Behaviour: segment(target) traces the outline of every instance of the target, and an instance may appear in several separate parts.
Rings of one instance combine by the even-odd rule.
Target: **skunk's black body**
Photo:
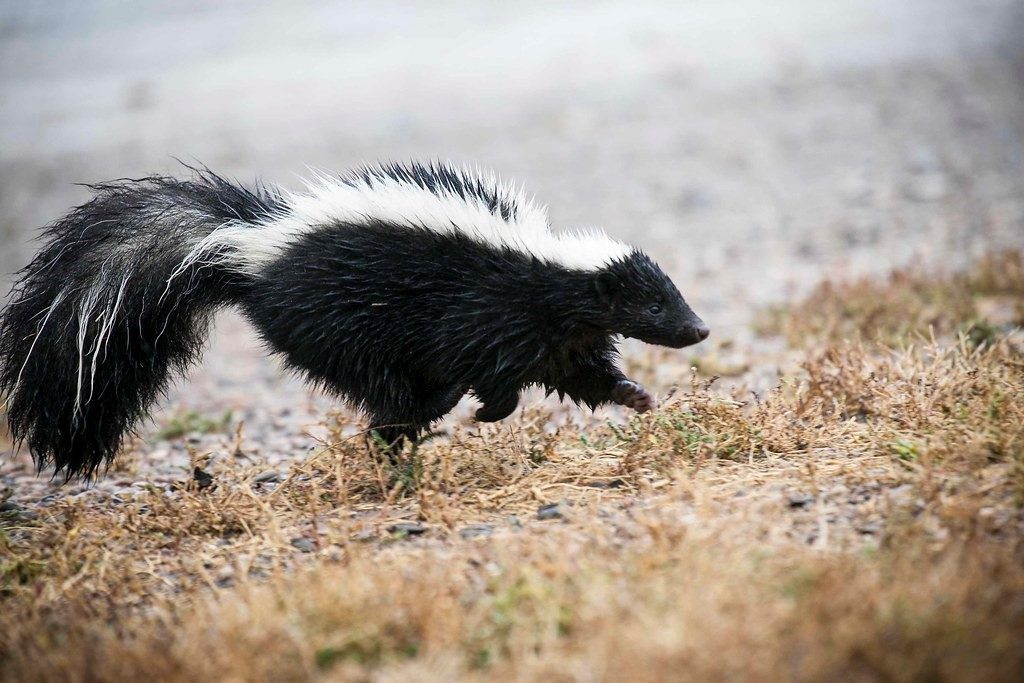
[[[154,178],[93,186],[98,196],[49,228],[45,247],[24,271],[0,320],[0,392],[9,396],[8,419],[15,438],[26,440],[40,468],[51,462],[68,476],[90,475],[116,452],[124,433],[142,417],[176,371],[183,371],[199,354],[213,310],[225,305],[240,306],[270,348],[312,381],[358,404],[386,440],[414,436],[452,408],[469,391],[484,403],[476,415],[482,421],[501,420],[515,409],[521,387],[539,385],[592,407],[613,400],[642,410],[651,406],[650,396],[618,370],[612,334],[622,334],[675,347],[701,341],[708,333],[661,270],[646,255],[610,242],[598,246],[619,255],[594,267],[580,267],[560,243],[544,243],[545,251],[483,238],[473,228],[431,225],[428,218],[446,210],[465,223],[460,202],[517,230],[518,213],[535,210],[491,182],[450,168],[414,166],[368,169],[302,198],[264,190],[246,190],[205,171],[188,181]],[[339,206],[336,193],[350,201],[394,199],[416,217],[396,220],[390,207],[377,216]],[[604,237],[574,238],[571,246],[582,248]]]
[[[490,421],[503,419],[515,409],[520,387],[538,383],[592,406],[611,400],[611,391],[623,375],[614,367],[615,351],[606,331],[589,323],[598,316],[591,275],[548,265],[515,251],[498,252],[463,236],[444,236],[424,230],[413,239],[396,241],[391,226],[336,226],[333,230],[314,233],[293,245],[265,274],[274,287],[254,287],[242,306],[273,349],[283,351],[289,363],[326,386],[357,399],[376,425],[405,425],[401,432],[411,434],[450,411],[469,389],[487,406],[479,417]]]

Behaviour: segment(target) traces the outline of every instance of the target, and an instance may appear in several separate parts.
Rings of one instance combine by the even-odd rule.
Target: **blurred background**
[[[548,206],[555,226],[596,225],[649,251],[673,273],[684,294],[712,327],[714,341],[742,339],[755,307],[797,293],[827,275],[874,272],[915,259],[953,266],[980,252],[1024,239],[1024,3],[1018,0],[681,0],[674,2],[295,2],[287,0],[158,3],[3,0],[0,11],[0,286],[30,257],[33,232],[89,196],[77,183],[153,173],[182,173],[174,158],[201,163],[244,182],[257,178],[297,189],[307,166],[340,170],[365,162],[416,157],[480,164],[521,183]],[[305,402],[306,393],[268,364],[242,321],[225,318],[202,369],[172,400],[259,406],[259,377],[279,405]]]

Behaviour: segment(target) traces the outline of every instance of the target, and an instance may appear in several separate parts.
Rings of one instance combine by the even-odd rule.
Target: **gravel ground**
[[[195,159],[244,180],[256,176],[294,188],[306,165],[337,170],[368,160],[442,157],[496,168],[547,202],[556,225],[598,225],[649,250],[674,273],[688,299],[712,326],[714,337],[701,354],[721,351],[753,362],[761,373],[743,379],[755,387],[768,381],[774,349],[753,338],[748,321],[758,306],[795,295],[823,277],[877,271],[918,258],[952,267],[987,249],[1024,242],[1023,8],[1011,0],[801,1],[593,4],[447,4],[437,11],[418,4],[351,5],[272,2],[179,3],[159,11],[112,3],[0,3],[0,266],[6,274],[27,261],[32,231],[88,196],[72,183],[176,170],[174,158]],[[275,466],[314,447],[319,423],[334,403],[281,373],[236,314],[222,315],[203,364],[176,386],[142,434],[137,457],[85,496],[125,487],[136,481],[182,478],[189,450],[221,449],[232,438],[221,433],[166,440],[158,433],[188,412],[243,421],[249,456]],[[23,453],[0,464],[0,480],[23,503],[44,500],[57,486],[34,475]],[[678,354],[649,376],[658,391],[682,379]]]

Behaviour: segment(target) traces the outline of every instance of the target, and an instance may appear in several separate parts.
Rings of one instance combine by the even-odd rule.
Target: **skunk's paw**
[[[496,422],[506,418],[514,412],[518,405],[518,392],[504,396],[486,399],[483,406],[478,409],[475,414],[475,418],[477,422]]]
[[[639,413],[644,413],[656,407],[656,400],[643,386],[636,382],[629,380],[622,380],[617,383],[612,392],[612,397],[614,402],[632,409]]]

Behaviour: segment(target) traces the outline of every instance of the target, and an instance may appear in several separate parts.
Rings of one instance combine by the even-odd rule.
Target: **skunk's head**
[[[680,348],[699,343],[709,336],[709,328],[691,309],[669,277],[646,255],[638,251],[634,251],[624,258],[616,260],[595,273],[593,284],[599,308],[598,324],[610,332],[653,344],[675,348]]]

